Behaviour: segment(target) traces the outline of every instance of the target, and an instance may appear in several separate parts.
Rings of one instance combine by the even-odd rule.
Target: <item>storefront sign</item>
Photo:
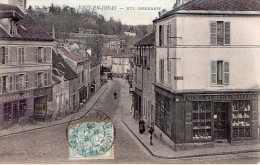
[[[258,99],[258,95],[256,94],[224,94],[220,95],[184,95],[184,101],[191,101],[208,100],[214,100],[212,101],[217,100],[249,100]]]
[[[183,76],[174,76],[174,80],[183,80]]]
[[[22,95],[18,94],[14,94],[6,95],[5,97],[5,95],[0,97],[0,103],[10,102],[18,100],[20,100],[32,97],[32,92],[27,92]]]

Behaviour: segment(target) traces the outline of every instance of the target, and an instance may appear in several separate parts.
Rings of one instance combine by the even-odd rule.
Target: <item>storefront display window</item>
[[[211,132],[211,122],[212,124],[211,115],[211,102],[193,102],[192,106],[193,108],[193,140],[208,140],[212,139]]]
[[[4,112],[3,110],[4,114],[4,121],[6,122],[7,121],[11,121],[12,119],[12,109],[11,111],[12,103],[10,102],[8,103],[4,103]]]
[[[251,101],[234,101],[232,107],[232,113],[233,111],[232,118],[233,138],[239,138],[250,137],[251,135],[251,106]]]
[[[157,94],[156,100],[157,98],[156,104],[157,102],[156,109],[156,122],[159,127],[161,127],[162,130],[169,135],[171,135],[171,127],[170,112],[170,108],[169,103],[170,105],[170,99],[161,95]]]

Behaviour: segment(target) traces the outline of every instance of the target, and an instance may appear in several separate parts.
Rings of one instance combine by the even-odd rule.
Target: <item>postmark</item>
[[[113,149],[114,150],[113,146],[114,138],[114,127],[112,122],[86,122],[88,121],[74,125],[71,125],[68,130],[68,138],[70,146],[70,159],[113,159],[114,157]]]

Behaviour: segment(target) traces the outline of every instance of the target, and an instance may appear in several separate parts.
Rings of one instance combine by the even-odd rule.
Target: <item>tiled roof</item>
[[[10,39],[19,40],[24,40],[43,41],[53,41],[53,40],[52,36],[48,34],[42,26],[31,16],[27,13],[23,13],[18,7],[10,5],[0,3],[0,18],[10,16],[10,18],[12,18],[16,17],[17,23],[17,31],[18,35],[12,36],[14,35],[7,35],[3,33],[3,29],[0,28],[1,29],[0,34],[0,38]],[[13,15],[9,13],[13,13],[15,15]]]
[[[77,77],[77,75],[70,67],[61,56],[54,51],[53,51],[52,55],[53,67],[63,72],[64,72],[64,77],[66,80],[75,79],[73,78]]]
[[[63,47],[59,47],[58,49],[58,53],[72,60],[78,64],[82,63],[88,59],[82,55],[78,53],[68,51],[68,50]]]
[[[147,35],[143,38],[134,44],[134,46],[150,46],[155,44],[155,32],[153,32]]]
[[[260,1],[258,0],[191,0],[191,1],[175,8],[172,10],[166,13],[159,18],[155,20],[154,21],[162,19],[174,14],[179,11],[182,10],[193,10],[216,11],[260,11]]]

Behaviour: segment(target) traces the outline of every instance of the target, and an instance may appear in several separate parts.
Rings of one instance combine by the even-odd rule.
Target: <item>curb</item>
[[[86,110],[86,112],[81,116],[77,118],[72,120],[66,121],[60,123],[52,124],[49,125],[36,128],[28,129],[29,130],[20,131],[4,135],[0,135],[0,138],[14,135],[27,132],[38,130],[50,127],[62,125],[63,124],[70,123],[71,121],[75,121],[80,119],[84,116],[95,106],[97,102],[101,97],[107,89],[108,88],[108,84],[106,84],[106,86],[104,90],[100,95],[95,101],[91,107],[90,105],[90,108]]]
[[[231,151],[219,153],[200,154],[191,155],[183,156],[179,156],[171,157],[163,156],[155,154],[150,150],[148,146],[143,143],[142,141],[132,130],[125,122],[124,119],[124,115],[122,114],[124,111],[122,112],[121,110],[121,115],[123,123],[126,127],[137,139],[143,146],[153,157],[163,159],[172,160],[188,158],[202,157],[211,156],[213,156],[227,155],[234,154],[244,153],[255,152],[260,152],[260,149],[253,149],[245,150],[235,151]],[[124,96],[123,103],[125,98],[126,93],[124,92]],[[125,83],[124,85],[124,90],[125,92]],[[124,110],[126,109],[123,106]]]

